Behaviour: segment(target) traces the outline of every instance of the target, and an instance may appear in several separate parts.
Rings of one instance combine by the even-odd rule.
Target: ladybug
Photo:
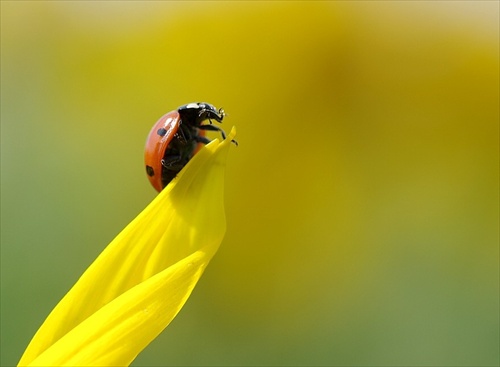
[[[222,123],[225,114],[223,108],[217,109],[209,103],[201,102],[197,103],[191,103],[181,106],[176,110],[169,112],[160,118],[152,128],[148,136],[145,148],[145,165],[148,178],[153,187],[159,192],[176,176],[202,146],[210,142],[205,136],[205,131],[219,131],[225,140],[227,134],[219,127],[212,124],[212,120]],[[201,124],[208,119],[209,124]]]

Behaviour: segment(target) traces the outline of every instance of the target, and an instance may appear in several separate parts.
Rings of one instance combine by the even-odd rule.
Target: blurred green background
[[[228,231],[220,250],[180,315],[133,363],[140,365],[499,365],[499,2],[396,2],[28,2],[1,1],[1,365],[15,364],[44,318],[103,248],[155,195],[146,178],[143,165],[143,146],[150,127],[162,114],[191,101],[207,101],[228,111],[225,130],[237,125],[239,146],[230,150],[227,167],[226,200]]]

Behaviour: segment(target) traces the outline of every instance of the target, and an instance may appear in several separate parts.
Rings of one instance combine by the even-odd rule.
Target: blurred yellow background
[[[499,16],[499,2],[403,2],[89,2],[1,1],[1,365],[14,365],[47,314],[112,238],[156,196],[143,171],[143,147],[150,128],[161,115],[187,102],[206,101],[229,112],[223,127],[237,126],[239,146],[229,153],[226,184],[227,236],[185,308],[167,329],[137,359],[133,365],[498,365],[499,361]]]

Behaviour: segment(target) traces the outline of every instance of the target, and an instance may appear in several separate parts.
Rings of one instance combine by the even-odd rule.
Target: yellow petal
[[[58,341],[30,364],[34,366],[46,366],[50,365],[65,366],[122,366],[130,364],[140,351],[153,340],[175,316],[185,302],[202,273],[210,258],[209,254],[202,251],[198,251],[193,254],[139,284],[112,301],[77,326]]]
[[[91,365],[95,364],[122,365],[124,360],[132,360],[172,319],[185,302],[205,266],[218,249],[225,232],[225,218],[223,202],[225,159],[231,141],[235,134],[234,127],[227,139],[221,142],[216,139],[198,152],[175,179],[113,240],[54,309],[37,332],[18,365],[38,364],[47,365]],[[134,329],[140,327],[127,318],[139,315],[132,310],[134,305],[145,305],[133,297],[145,297],[141,292],[150,293],[146,300],[159,299],[149,304],[155,305],[153,318],[160,317],[160,325],[143,329],[146,336],[140,340],[149,340],[143,345],[122,329]],[[121,354],[103,341],[113,340],[118,337],[109,328],[130,337],[127,343],[120,343]],[[98,344],[102,353],[96,353],[94,340],[101,340]],[[113,324],[107,324],[106,319],[120,320]],[[158,277],[166,284],[160,285],[155,285]],[[109,318],[110,308],[117,318]],[[163,305],[162,302],[174,302],[175,305]],[[83,355],[92,349],[91,357]],[[173,298],[167,300],[161,299],[168,295]],[[158,312],[161,307],[169,307]],[[173,271],[177,276],[169,275]]]

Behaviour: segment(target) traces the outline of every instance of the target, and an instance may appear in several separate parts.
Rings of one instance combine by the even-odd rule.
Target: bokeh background
[[[184,309],[166,330],[137,358],[133,365],[388,365],[499,365],[499,3],[495,1],[395,2],[131,2],[91,2],[1,1],[1,365],[14,365],[48,313],[110,240],[156,196],[143,171],[143,146],[150,127],[163,114],[187,102],[206,101],[226,109],[225,130],[237,125],[239,146],[230,151],[227,168],[226,199],[228,230],[224,242]]]

